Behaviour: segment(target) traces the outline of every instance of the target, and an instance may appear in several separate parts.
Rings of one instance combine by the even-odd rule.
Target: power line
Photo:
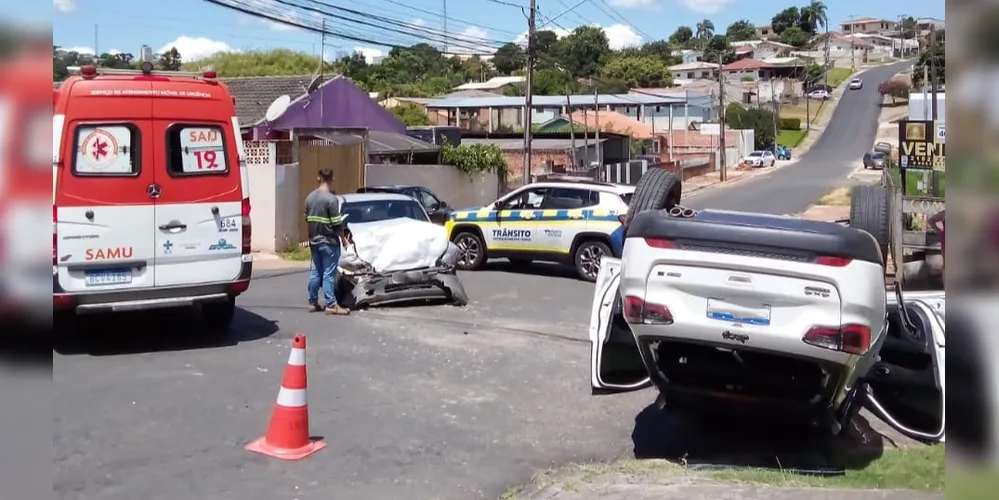
[[[604,0],[597,0],[599,3],[594,2],[594,6],[609,16],[629,27],[648,41],[654,41],[656,38],[641,30],[629,22]],[[609,12],[602,7],[601,4],[611,11]]]
[[[366,35],[356,34],[339,29],[323,28],[314,23],[309,23],[289,20],[287,12],[276,12],[272,9],[262,8],[258,5],[251,7],[242,2],[231,0],[204,0],[207,2],[216,5],[254,17],[265,19],[295,27],[315,33],[322,33],[335,38],[378,46],[405,49],[409,47],[403,43],[397,43],[385,40],[377,40]],[[388,29],[374,24],[374,27],[420,39],[419,35],[399,30]],[[342,17],[323,13],[333,18],[342,20],[353,21]],[[492,52],[482,52],[477,54],[473,52],[469,55],[492,55]],[[467,46],[463,48],[480,51],[481,47],[473,48]]]
[[[517,36],[521,34],[519,33],[486,26],[451,16],[446,16],[447,20],[463,25],[485,29],[490,29],[497,32]],[[397,0],[381,0],[387,3],[408,9],[412,11],[434,16],[440,15],[429,10],[409,5]]]

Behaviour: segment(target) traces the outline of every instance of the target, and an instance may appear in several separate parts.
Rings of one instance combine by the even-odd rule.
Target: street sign
[[[936,139],[936,129],[933,121],[925,121],[905,120],[899,122],[899,163],[903,168],[920,169],[932,169],[934,165],[934,158],[937,146]],[[941,141],[941,157],[943,150],[943,145]]]
[[[935,124],[934,145],[933,166],[934,170],[945,170],[945,122],[941,121],[937,121]]]

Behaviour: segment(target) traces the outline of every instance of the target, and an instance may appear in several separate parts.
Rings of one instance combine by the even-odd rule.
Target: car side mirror
[[[440,209],[445,208],[447,207],[447,203],[444,201],[442,200],[438,202],[438,208]]]

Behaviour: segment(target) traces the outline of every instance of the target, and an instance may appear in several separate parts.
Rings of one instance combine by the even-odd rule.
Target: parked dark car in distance
[[[422,205],[429,215],[432,222],[436,224],[443,224],[454,210],[427,188],[422,186],[400,185],[391,185],[389,186],[370,186],[362,187],[357,190],[358,193],[395,193],[407,195],[415,199]]]

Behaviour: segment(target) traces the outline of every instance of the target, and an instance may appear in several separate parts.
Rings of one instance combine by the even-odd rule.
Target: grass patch
[[[792,149],[800,144],[804,139],[807,134],[807,130],[779,130],[776,140],[776,144],[782,144]]]
[[[301,247],[297,246],[284,250],[280,255],[282,259],[298,261],[307,261],[311,259],[311,253],[309,247]]]
[[[817,205],[828,206],[845,206],[850,204],[851,198],[851,189],[848,187],[841,187],[831,191],[825,195],[816,202]]]
[[[850,76],[854,73],[854,70],[850,68],[843,68],[835,67],[827,70],[826,76],[829,86],[835,88],[851,77]]]
[[[800,119],[803,127],[809,123],[814,124],[824,118],[827,111],[831,106],[826,105],[828,101],[807,100],[806,98],[801,98],[798,105],[785,105],[780,107],[780,118],[796,118]]]
[[[809,476],[789,473],[778,470],[751,469],[708,473],[709,477],[725,481],[758,483],[786,487],[809,487],[867,489],[903,489],[925,491],[943,491],[945,484],[945,445],[934,445],[883,451],[883,455],[862,469],[856,470],[847,469],[843,476],[827,477]]]

